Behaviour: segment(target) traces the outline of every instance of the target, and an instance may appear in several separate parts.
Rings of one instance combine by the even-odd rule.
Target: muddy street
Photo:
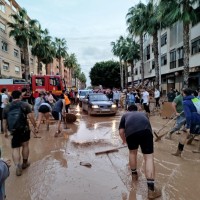
[[[31,166],[23,171],[23,175],[20,177],[15,176],[15,169],[12,162],[10,170],[10,176],[6,182],[6,192],[8,200],[84,200],[147,200],[147,186],[143,167],[144,163],[141,151],[139,151],[138,169],[139,175],[139,181],[133,185],[131,179],[128,161],[128,148],[120,148],[119,151],[107,154],[95,155],[95,152],[122,146],[118,131],[119,121],[123,112],[120,110],[116,116],[102,116],[104,117],[89,116],[81,111],[80,107],[76,107],[73,111],[77,116],[77,122],[68,125],[68,129],[63,129],[64,137],[54,138],[53,136],[56,130],[55,124],[51,124],[49,133],[46,130],[44,124],[41,124],[40,131],[42,138],[31,138],[30,143],[30,158]],[[199,178],[200,170],[200,154],[195,154],[191,152],[197,147],[197,141],[194,141],[192,145],[186,145],[181,159],[170,154],[175,151],[177,147],[179,135],[173,134],[172,140],[163,139],[155,144],[156,185],[162,187],[162,197],[157,199],[170,200],[198,200],[200,195],[200,182]],[[10,140],[1,136],[2,150],[2,156],[11,159],[11,153]],[[156,116],[151,116],[151,122],[154,130],[158,130],[169,120]],[[171,127],[174,123],[170,123],[164,131]]]

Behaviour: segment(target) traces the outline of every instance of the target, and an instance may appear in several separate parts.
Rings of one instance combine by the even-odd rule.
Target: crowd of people
[[[36,138],[40,137],[39,129],[42,122],[44,119],[46,122],[46,130],[49,131],[50,117],[51,115],[57,122],[57,129],[54,135],[54,137],[62,136],[61,120],[69,110],[70,104],[77,104],[77,94],[72,91],[63,91],[59,98],[53,95],[51,91],[43,92],[38,92],[38,97],[34,100],[34,104],[30,105],[26,97],[27,90],[25,89],[13,91],[10,97],[6,88],[2,88],[1,93],[0,106],[1,132],[8,138],[8,131],[12,136],[11,143],[13,160],[16,168],[16,175],[21,176],[23,170],[29,167],[29,144],[31,129],[31,123],[33,128],[32,131]],[[140,145],[144,156],[149,198],[154,199],[161,195],[160,189],[154,187],[154,182],[155,176],[153,156],[154,151],[153,144],[153,137],[152,128],[149,120],[150,114],[150,98],[155,99],[155,108],[159,109],[161,106],[160,100],[161,94],[159,90],[147,91],[147,88],[144,87],[140,89],[134,89],[121,91],[115,88],[112,90],[104,90],[92,91],[95,92],[102,92],[119,107],[127,111],[122,117],[119,126],[119,133],[122,139],[123,143],[127,143],[129,150],[129,158],[133,181],[136,181],[138,176],[137,171],[137,150]],[[200,134],[200,90],[195,91],[188,88],[184,88],[179,92],[172,89],[170,91],[166,96],[168,102],[170,102],[176,116],[176,125],[166,133],[166,139],[172,139],[172,134],[178,130],[182,130],[177,150],[173,155],[176,156],[181,156],[183,150],[187,140],[190,137],[194,139],[193,135],[197,135]],[[0,170],[4,170],[6,174],[3,183],[9,174],[9,164],[3,161]],[[198,148],[195,152],[200,152],[200,141]],[[143,110],[146,112],[139,112]],[[6,164],[7,168],[4,165]]]

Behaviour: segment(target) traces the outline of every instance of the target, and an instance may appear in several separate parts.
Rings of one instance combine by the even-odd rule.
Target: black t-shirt
[[[125,136],[127,137],[137,132],[144,130],[150,130],[152,133],[152,130],[150,122],[148,118],[144,112],[132,111],[133,112],[128,112],[123,115],[120,122],[119,127],[119,129],[125,129]]]

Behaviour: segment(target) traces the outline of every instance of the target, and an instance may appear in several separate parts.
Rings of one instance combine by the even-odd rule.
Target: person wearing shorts
[[[120,121],[119,128],[119,133],[121,138],[123,142],[124,145],[126,142],[129,150],[129,162],[132,174],[132,179],[133,181],[137,181],[138,177],[137,168],[137,154],[139,146],[140,146],[141,150],[142,151],[145,163],[145,173],[147,181],[148,191],[148,198],[153,199],[157,198],[157,197],[161,196],[161,190],[155,187],[154,184],[155,178],[154,155],[153,137],[151,125],[149,120],[146,114],[142,112],[138,112],[137,110],[137,106],[136,105],[132,105],[128,107],[128,112],[123,115]]]
[[[52,110],[52,109],[49,103],[43,103],[39,106],[38,113],[39,111],[38,119],[37,128],[39,131],[39,127],[43,118],[44,116],[46,120],[47,129],[46,127],[46,130],[49,131],[49,120],[50,114]]]
[[[3,129],[6,135],[7,133],[7,117],[9,112],[10,106],[20,103],[23,112],[26,117],[25,120],[21,121],[21,124],[23,124],[23,126],[16,130],[11,133],[12,135],[11,145],[12,149],[12,155],[14,163],[16,167],[16,175],[21,177],[22,173],[22,169],[29,167],[30,163],[28,162],[29,154],[29,149],[30,131],[29,124],[27,120],[27,116],[28,117],[35,129],[34,130],[34,134],[36,134],[37,130],[36,126],[36,122],[32,113],[31,107],[30,107],[28,103],[24,102],[21,101],[21,92],[17,90],[12,92],[12,103],[7,105],[4,109],[3,113],[3,117],[4,121],[3,120],[4,129]],[[21,165],[21,160],[20,149],[22,146],[22,155],[23,161]]]
[[[60,99],[56,102],[52,111],[52,115],[54,118],[54,119],[58,121],[58,127],[56,132],[54,136],[55,137],[56,137],[60,136],[61,132],[61,125],[62,115],[66,114],[65,113],[65,101],[64,96],[65,95],[61,94]]]

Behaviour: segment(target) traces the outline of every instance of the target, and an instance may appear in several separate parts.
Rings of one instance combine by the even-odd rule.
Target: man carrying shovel
[[[123,115],[120,122],[119,127],[119,133],[121,138],[123,142],[123,144],[126,143],[129,149],[129,162],[132,173],[132,180],[135,181],[138,179],[137,168],[137,155],[138,147],[140,146],[144,157],[145,165],[145,172],[147,181],[148,191],[148,198],[150,199],[154,199],[160,196],[161,196],[161,190],[156,188],[154,185],[155,177],[154,156],[153,137],[151,125],[148,118],[144,112],[137,112],[137,107],[136,105],[132,105],[128,107],[128,112]]]
[[[181,91],[181,94],[176,97],[175,98],[172,103],[172,107],[177,117],[176,120],[176,124],[167,134],[165,138],[167,139],[171,139],[172,134],[177,131],[181,129],[181,128],[185,123],[186,121],[185,116],[183,110],[183,96]]]

